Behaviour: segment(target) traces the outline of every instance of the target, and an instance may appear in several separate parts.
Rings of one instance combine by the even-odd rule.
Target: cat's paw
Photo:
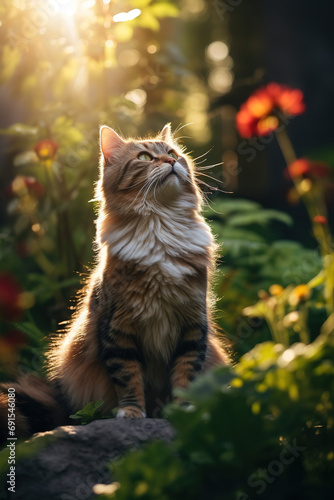
[[[120,408],[117,413],[116,418],[146,418],[146,414],[143,412],[138,408],[134,406],[126,406],[128,407]]]

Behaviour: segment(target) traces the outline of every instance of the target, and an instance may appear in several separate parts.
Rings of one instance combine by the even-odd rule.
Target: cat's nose
[[[173,166],[176,162],[176,160],[174,158],[170,157],[169,157],[164,161],[167,163],[169,163]]]

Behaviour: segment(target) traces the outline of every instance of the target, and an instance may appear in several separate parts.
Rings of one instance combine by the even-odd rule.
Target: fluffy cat
[[[48,356],[49,405],[57,407],[56,398],[70,414],[82,408],[91,401],[104,400],[103,411],[108,414],[113,408],[118,407],[117,417],[134,417],[157,416],[157,408],[171,399],[176,388],[185,387],[199,374],[216,365],[229,363],[229,358],[216,334],[211,315],[210,277],[214,267],[215,244],[210,229],[200,214],[202,199],[196,180],[192,162],[174,140],[168,124],[156,138],[144,140],[123,139],[109,127],[103,126],[100,131],[101,156],[99,181],[96,190],[96,198],[101,203],[97,223],[97,263],[88,279],[76,312],[64,332],[54,338]],[[34,400],[36,405],[45,406],[45,397],[40,390],[39,400],[29,394],[28,383],[24,381],[16,385],[19,410],[24,417],[24,401]]]

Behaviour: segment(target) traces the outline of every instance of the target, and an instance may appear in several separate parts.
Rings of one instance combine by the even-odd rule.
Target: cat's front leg
[[[118,331],[113,331],[104,342],[103,349],[103,359],[108,373],[114,385],[117,396],[119,409],[117,415],[118,418],[146,418],[143,373],[143,366],[144,360],[134,340],[134,336]]]
[[[207,347],[207,336],[208,330],[206,321],[190,325],[184,328],[182,334],[181,339],[175,351],[171,379],[173,393],[175,388],[186,388],[196,375],[202,368],[205,359]]]

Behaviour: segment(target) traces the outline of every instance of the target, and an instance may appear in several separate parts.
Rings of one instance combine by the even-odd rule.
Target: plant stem
[[[315,223],[313,219],[316,215],[322,215],[327,216],[326,206],[322,196],[315,196],[313,192],[310,197],[307,196],[302,188],[303,178],[299,176],[297,177],[292,177],[295,188],[299,196],[304,202],[308,212],[311,222],[314,236],[320,245],[321,252],[323,257],[330,253],[329,243],[330,239],[330,235],[328,229],[323,226],[323,225]],[[283,128],[275,132],[276,137],[287,165],[288,165],[295,161],[297,157],[289,137],[284,128]]]
[[[283,128],[279,130],[276,130],[275,135],[278,142],[283,155],[287,165],[288,165],[295,161],[297,158],[295,151],[289,137],[286,132],[285,128]]]
[[[287,166],[297,160],[297,157],[292,144],[289,137],[286,132],[287,131],[283,128],[276,131],[275,134],[277,140],[285,160]],[[313,218],[317,213],[312,205],[305,195],[304,191],[302,189],[301,184],[303,179],[300,177],[291,177],[293,183],[298,194],[300,199],[303,199],[309,214],[311,221],[313,221]]]
[[[292,178],[295,188],[299,196],[304,202],[308,212],[311,222],[314,236],[319,244],[321,252],[324,272],[325,299],[327,304],[327,310],[332,312],[334,305],[334,287],[333,280],[331,276],[332,272],[332,256],[331,252],[332,246],[332,240],[329,228],[327,222],[325,225],[314,222],[315,215],[324,215],[327,219],[327,211],[325,202],[321,191],[314,193],[315,186],[311,192],[309,197],[302,188],[302,183],[304,179],[300,176]],[[287,165],[295,161],[297,157],[292,144],[284,127],[274,133],[276,137]]]
[[[310,343],[310,336],[307,324],[308,316],[308,309],[304,303],[300,308],[299,311],[300,324],[301,328],[299,332],[300,341],[306,345]]]

